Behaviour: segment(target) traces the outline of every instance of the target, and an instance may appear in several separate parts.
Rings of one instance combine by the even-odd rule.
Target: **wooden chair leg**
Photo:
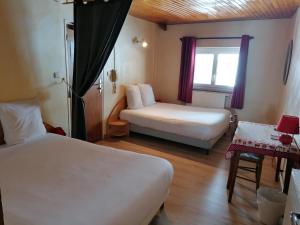
[[[291,174],[292,169],[294,165],[294,163],[291,159],[287,159],[287,161],[285,173],[284,185],[283,192],[287,194],[288,193],[290,180]]]
[[[256,189],[258,189],[260,185],[261,176],[262,170],[263,161],[261,161],[257,164],[256,175]]]
[[[278,157],[277,160],[276,170],[275,177],[275,181],[278,182],[279,181],[279,177],[281,166],[281,158]]]
[[[239,155],[240,155],[237,151],[234,156],[233,161],[232,173],[231,177],[232,176],[229,186],[228,203],[231,203],[233,193],[235,184],[235,182],[237,174],[239,162]]]
[[[230,165],[228,177],[227,182],[227,187],[226,185],[228,191],[232,178],[232,171],[234,163],[234,157],[232,157],[230,161]]]

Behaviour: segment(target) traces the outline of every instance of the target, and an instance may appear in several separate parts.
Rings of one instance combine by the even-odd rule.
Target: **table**
[[[113,137],[129,136],[129,125],[128,121],[124,120],[115,120],[117,121],[112,121],[108,122],[108,136],[110,137],[115,136]]]
[[[297,147],[295,142],[293,142],[290,148],[286,146],[282,146],[278,139],[278,138],[281,133],[277,132],[274,125],[263,124],[240,121],[238,124],[237,129],[234,135],[232,142],[228,148],[226,154],[226,158],[231,160],[230,169],[228,177],[229,191],[228,202],[230,202],[233,193],[235,177],[230,176],[236,172],[240,153],[245,152],[252,153],[281,158],[287,158],[287,164],[286,168],[283,192],[286,193],[288,192],[290,178],[292,169],[296,163],[299,163],[300,156],[299,151]]]

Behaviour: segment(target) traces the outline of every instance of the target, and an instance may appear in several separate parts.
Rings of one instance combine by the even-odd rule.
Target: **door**
[[[85,118],[87,137],[88,142],[95,142],[102,139],[103,135],[103,128],[102,118],[103,112],[102,89],[103,79],[102,73],[96,82],[88,91],[83,98],[85,103],[84,109],[85,111]],[[66,58],[67,76],[67,80],[71,87],[72,84],[74,55],[74,28],[73,23],[66,22],[65,28],[66,38]],[[72,96],[71,92],[72,92],[71,88],[68,88],[68,102],[69,102],[68,106],[69,124],[71,124],[71,108]],[[71,128],[69,132],[71,133]]]
[[[98,82],[91,87],[85,95],[84,98],[84,102],[85,116],[85,120],[87,135],[87,140],[90,142],[95,142],[101,140],[103,135],[102,132],[102,125],[103,127],[102,119],[102,76],[100,76],[101,78],[99,78]]]

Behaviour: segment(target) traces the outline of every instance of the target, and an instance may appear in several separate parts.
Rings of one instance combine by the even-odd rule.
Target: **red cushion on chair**
[[[66,134],[64,130],[62,130],[64,129],[60,127],[56,127],[54,128],[53,128],[48,132],[52,133],[64,136],[66,136]]]

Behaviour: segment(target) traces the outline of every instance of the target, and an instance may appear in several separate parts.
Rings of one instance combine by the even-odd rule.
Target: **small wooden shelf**
[[[117,120],[113,121],[109,121],[108,124],[108,136],[111,137],[116,137],[129,136],[129,125],[128,121],[124,120]]]

